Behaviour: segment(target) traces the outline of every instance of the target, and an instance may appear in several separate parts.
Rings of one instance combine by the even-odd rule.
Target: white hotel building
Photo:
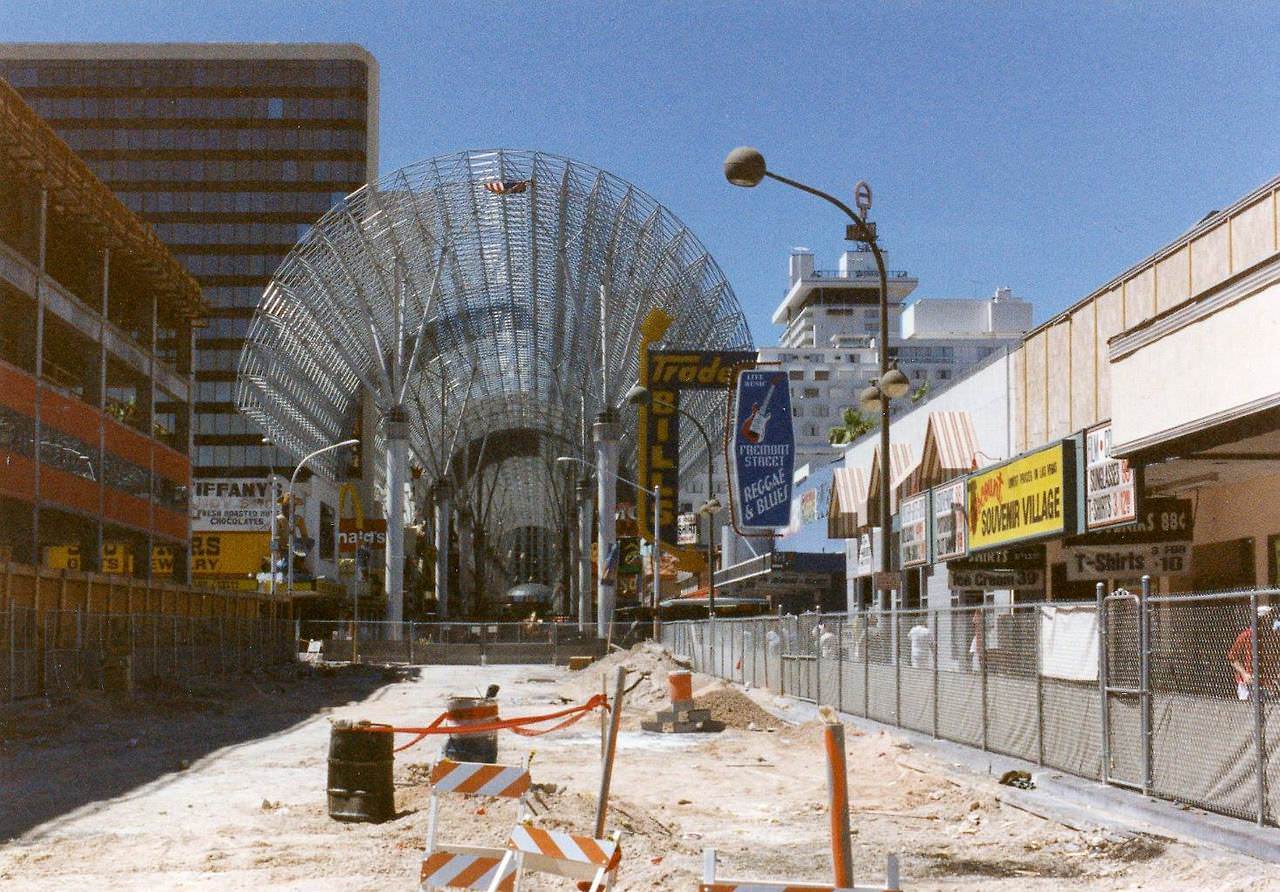
[[[771,320],[786,327],[776,347],[760,348],[761,362],[779,362],[790,374],[798,467],[808,462],[819,464],[838,458],[843,449],[828,444],[829,429],[842,423],[843,409],[858,406],[858,394],[877,376],[879,340],[878,275],[872,254],[866,250],[844,251],[835,270],[815,270],[813,253],[797,248],[790,256],[788,291]],[[906,305],[919,280],[902,271],[888,271],[890,351],[915,388],[927,383],[930,391],[946,387],[996,351],[1017,346],[1032,324],[1032,306],[1003,287],[986,299],[920,299]],[[896,401],[895,414],[911,406],[909,398]]]

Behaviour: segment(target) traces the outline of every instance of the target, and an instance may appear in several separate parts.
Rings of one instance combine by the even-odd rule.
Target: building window
[[[819,388],[813,387],[807,387],[803,389],[803,397],[809,399],[815,399],[819,397],[820,393]]]
[[[804,372],[801,370],[792,370],[788,372],[789,380],[804,380]]]
[[[268,98],[268,117],[272,119],[281,119],[284,115],[284,100],[281,98],[273,98]]]
[[[826,381],[830,379],[830,372],[827,370],[816,370],[814,373],[814,381]]]

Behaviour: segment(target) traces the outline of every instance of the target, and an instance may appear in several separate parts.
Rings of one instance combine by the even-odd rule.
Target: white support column
[[[401,623],[404,617],[404,521],[405,486],[407,475],[408,428],[406,415],[402,406],[395,406],[384,415],[384,432],[387,445],[386,478],[386,548],[385,552],[386,618],[390,623]],[[399,626],[390,626],[392,637],[399,637]]]
[[[457,514],[457,537],[458,541],[459,599],[455,612],[460,616],[473,613],[476,605],[473,593],[473,583],[468,579],[473,565],[474,545],[474,518],[470,511],[461,508]]]
[[[598,598],[597,605],[597,636],[602,639],[607,637],[614,615],[616,584],[616,572],[613,583],[605,582],[608,556],[616,541],[615,497],[617,481],[618,447],[618,426],[615,413],[607,410],[598,417],[593,429],[597,475],[598,532],[597,537]]]
[[[578,509],[577,550],[577,567],[578,627],[580,632],[585,632],[589,626],[591,609],[592,592],[591,544],[594,508],[589,479],[583,479],[577,485]]]
[[[435,585],[438,619],[443,620],[447,619],[450,613],[449,596],[450,581],[449,572],[449,531],[452,509],[452,488],[447,480],[439,480],[433,488],[436,562],[435,560]]]

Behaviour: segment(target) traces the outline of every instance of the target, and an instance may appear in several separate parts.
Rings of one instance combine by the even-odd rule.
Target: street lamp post
[[[882,253],[878,245],[875,224],[866,222],[865,215],[871,205],[871,190],[865,183],[859,183],[855,190],[855,200],[862,214],[858,213],[830,194],[768,170],[762,154],[753,147],[737,147],[727,155],[724,162],[725,177],[733,186],[754,187],[767,177],[820,198],[841,209],[852,222],[846,229],[846,239],[866,244],[874,256],[879,277],[879,377],[860,396],[860,403],[866,408],[878,407],[880,411],[880,504],[879,518],[881,530],[880,585],[886,585],[891,562],[889,552],[891,463],[889,453],[890,400],[904,395],[909,388],[909,382],[900,370],[890,367],[888,340],[888,316],[887,275]]]
[[[660,597],[660,577],[659,570],[660,548],[660,514],[655,510],[654,517],[653,572],[652,594],[654,615],[655,635],[656,640],[657,609]],[[636,482],[616,474],[612,475],[615,480],[622,482],[639,492],[643,492],[652,497],[656,507],[659,494],[659,487],[655,486],[651,492]],[[582,465],[591,470],[593,465],[580,458],[565,456],[561,456],[556,459],[557,463],[573,463]],[[607,555],[597,554],[598,571],[603,577],[603,565]]]
[[[293,551],[295,507],[293,497],[294,486],[298,475],[310,460],[324,453],[341,448],[356,445],[360,442],[358,438],[353,438],[315,450],[304,457],[295,468],[291,476],[287,493],[287,500],[289,508],[288,559],[287,594],[291,604],[293,595],[294,573]]]
[[[703,438],[707,454],[707,500],[698,511],[708,516],[707,564],[708,568],[708,606],[709,618],[715,616],[714,587],[714,515],[723,507],[713,494],[713,463],[714,453],[709,435],[704,426],[691,414],[671,403],[656,397],[645,387],[637,383],[624,395],[624,400],[633,405],[651,404],[659,406],[675,412],[692,423]],[[652,506],[656,517],[659,513],[659,504],[655,501]],[[660,528],[655,521],[655,530]]]

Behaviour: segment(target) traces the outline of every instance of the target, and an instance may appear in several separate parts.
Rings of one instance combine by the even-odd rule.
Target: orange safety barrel
[[[489,698],[469,697],[452,697],[447,700],[446,717],[451,730],[444,751],[444,757],[461,762],[497,763],[497,731],[470,732],[465,729],[470,725],[489,725],[499,720],[498,701]]]
[[[668,683],[671,701],[675,703],[692,700],[692,681],[690,672],[680,670],[668,673]]]

